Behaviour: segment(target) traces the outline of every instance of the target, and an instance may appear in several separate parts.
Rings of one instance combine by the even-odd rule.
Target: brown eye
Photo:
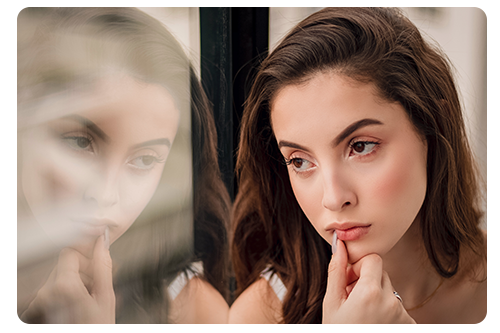
[[[80,152],[93,152],[93,143],[91,138],[83,136],[72,136],[68,137],[63,137],[62,140],[64,143],[74,150]]]
[[[363,156],[368,155],[374,151],[379,144],[379,143],[375,142],[365,141],[357,141],[359,142],[354,142],[349,144],[350,151],[350,155],[352,154],[358,156]]]
[[[358,153],[362,153],[365,149],[365,143],[363,142],[358,142],[353,145],[353,150]]]
[[[165,161],[154,155],[142,155],[133,158],[127,163],[137,169],[146,171],[149,170],[153,169],[157,163],[162,163]]]
[[[301,168],[303,166],[304,162],[304,160],[302,159],[295,158],[297,159],[293,159],[292,162],[293,166],[297,168]]]
[[[142,163],[146,166],[148,166],[152,164],[155,160],[156,159],[152,156],[143,156],[142,159]]]
[[[91,143],[89,139],[84,137],[79,137],[75,140],[76,142],[74,143],[76,143],[78,147],[83,149],[87,148],[90,144]]]

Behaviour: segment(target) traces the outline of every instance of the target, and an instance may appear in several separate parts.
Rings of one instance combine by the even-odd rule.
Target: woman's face
[[[355,262],[367,254],[376,253],[383,256],[399,241],[414,221],[422,205],[426,191],[426,165],[427,145],[411,124],[403,107],[398,103],[390,103],[377,97],[373,84],[365,84],[331,73],[322,73],[315,76],[305,84],[287,86],[279,92],[273,101],[271,115],[272,125],[277,142],[283,156],[288,163],[289,176],[294,193],[300,206],[316,230],[327,242],[332,243],[333,232],[337,230],[338,238],[344,241],[347,247],[350,262]]]
[[[121,236],[132,224],[150,200],[159,182],[170,147],[176,135],[179,119],[179,113],[172,98],[166,89],[158,85],[143,83],[124,75],[100,80],[90,94],[77,93],[53,103],[40,104],[38,115],[50,115],[51,119],[23,131],[22,141],[22,183],[23,191],[34,217],[54,243],[59,247],[70,246],[86,252],[91,250],[96,239],[109,227],[110,244]]]

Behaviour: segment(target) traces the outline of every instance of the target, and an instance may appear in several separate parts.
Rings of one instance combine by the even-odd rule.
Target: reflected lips
[[[88,219],[71,219],[75,222],[80,225],[80,230],[85,234],[93,236],[99,236],[103,234],[106,228],[107,228],[111,225],[114,225],[114,222],[106,219],[95,219],[92,218]]]
[[[336,229],[337,236],[339,240],[346,241],[353,241],[358,239],[368,233],[370,226],[370,225],[366,226],[357,226],[341,230],[342,229]]]
[[[81,229],[84,233],[89,235],[92,236],[99,236],[103,234],[106,228],[106,226],[104,225],[95,225],[87,223],[82,223],[82,229]]]

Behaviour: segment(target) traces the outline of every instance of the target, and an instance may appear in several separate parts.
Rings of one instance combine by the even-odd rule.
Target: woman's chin
[[[69,246],[71,248],[77,251],[83,255],[88,258],[92,258],[93,257],[93,253],[96,241],[97,241],[98,237],[90,237],[86,237],[81,239]]]
[[[370,254],[376,253],[376,252],[361,248],[358,246],[354,246],[354,244],[347,244],[346,248],[347,250],[348,258],[348,262],[349,264],[353,264],[357,262],[364,257]]]

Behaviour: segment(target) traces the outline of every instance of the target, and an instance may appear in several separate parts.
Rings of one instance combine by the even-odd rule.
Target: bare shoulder
[[[454,312],[449,310],[449,315],[455,312],[455,317],[448,321],[454,323],[479,323],[485,319],[487,312],[487,270],[486,257],[481,258],[476,255],[469,252],[463,258],[465,268],[454,277],[450,279],[447,298],[449,303],[448,308],[457,310]],[[484,240],[484,246],[486,249],[486,231],[483,230]],[[465,264],[468,262],[470,265]]]
[[[251,324],[265,324],[280,323],[282,316],[282,306],[281,302],[265,278],[261,278],[255,282],[242,292],[240,296],[233,303],[229,311],[229,323],[234,324],[242,323]]]
[[[193,277],[188,283],[171,303],[171,308],[169,312],[169,316],[172,322],[182,324],[227,324],[229,307],[227,303],[220,293],[208,282],[198,277]]]

